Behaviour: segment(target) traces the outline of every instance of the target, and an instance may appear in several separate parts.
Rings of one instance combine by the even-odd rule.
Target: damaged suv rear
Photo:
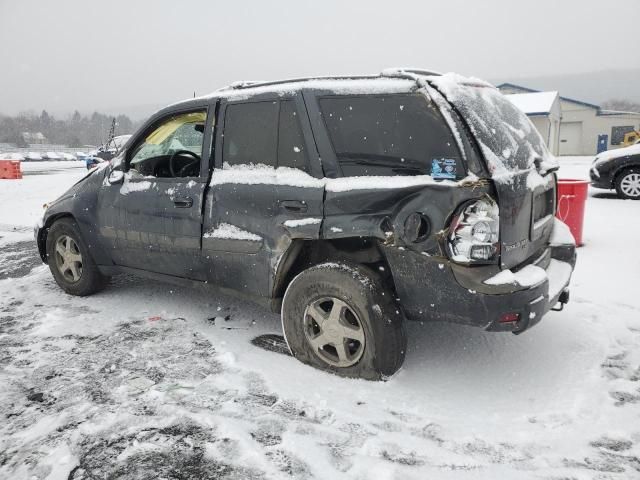
[[[109,275],[126,272],[206,283],[267,304],[282,315],[283,331],[292,354],[303,362],[341,375],[374,379],[390,376],[400,368],[406,351],[405,319],[451,321],[494,331],[520,333],[536,324],[548,310],[569,301],[568,286],[575,262],[575,244],[566,226],[555,218],[557,164],[529,119],[488,83],[451,74],[441,75],[419,70],[394,69],[377,76],[309,79],[239,84],[158,111],[109,166],[88,176],[50,206],[36,235],[43,260],[48,262],[59,285],[70,293],[85,295],[104,287]]]

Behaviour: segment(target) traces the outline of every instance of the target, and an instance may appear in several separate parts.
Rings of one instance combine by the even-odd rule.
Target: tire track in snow
[[[637,469],[636,440],[605,435],[588,440],[592,452],[587,457],[566,458],[556,456],[544,445],[533,442],[491,442],[472,432],[467,438],[453,437],[445,426],[423,415],[403,411],[399,406],[379,407],[374,399],[358,402],[359,414],[352,416],[309,400],[291,401],[270,390],[263,376],[238,364],[230,353],[220,353],[216,345],[202,335],[193,320],[170,316],[160,318],[127,314],[120,298],[128,294],[118,284],[127,284],[152,305],[167,291],[146,287],[143,280],[125,278],[116,281],[116,286],[100,295],[86,299],[68,297],[59,291],[44,267],[22,278],[0,284],[0,379],[6,387],[0,394],[0,475],[15,478],[43,478],[63,470],[72,479],[167,476],[183,478],[369,478],[373,471],[404,478],[419,478],[439,472],[486,475],[505,470],[522,477],[561,474],[572,476],[581,470],[605,472],[613,478],[626,478]],[[605,359],[602,368],[623,373],[610,380],[634,383],[636,362],[630,349],[626,354]],[[536,429],[562,429],[572,426],[572,418],[550,417],[536,419]],[[638,408],[633,403],[615,408]]]

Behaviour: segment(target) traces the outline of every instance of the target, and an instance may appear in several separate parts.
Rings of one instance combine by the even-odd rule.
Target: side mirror
[[[115,169],[110,172],[108,179],[109,184],[113,185],[116,184],[122,183],[124,179],[124,172],[120,170],[115,170]]]

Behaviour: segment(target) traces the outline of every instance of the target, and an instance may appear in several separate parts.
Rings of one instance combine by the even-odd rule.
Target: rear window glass
[[[388,95],[376,95],[325,97],[319,100],[321,111],[338,161],[344,176],[432,175],[436,178],[462,178],[465,174],[455,139],[436,107],[423,94],[392,94]]]
[[[528,170],[534,167],[537,159],[549,166],[555,165],[555,160],[548,150],[543,138],[527,116],[494,87],[480,82],[466,79],[451,74],[447,74],[432,81],[438,89],[466,120],[484,155],[493,179],[510,178],[510,173]]]
[[[267,101],[269,102],[257,102],[228,105],[226,109],[224,131],[223,154],[223,161],[231,165],[244,164],[262,164],[275,167],[277,156],[277,134],[279,107],[278,102]]]

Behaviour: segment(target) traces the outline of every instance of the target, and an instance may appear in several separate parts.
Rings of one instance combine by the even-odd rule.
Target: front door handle
[[[173,202],[176,208],[188,208],[192,207],[193,203],[193,199],[189,197],[185,197],[183,198],[175,198],[174,197]]]
[[[308,208],[306,202],[297,200],[284,200],[279,202],[280,207],[288,211],[297,212],[306,212]]]

